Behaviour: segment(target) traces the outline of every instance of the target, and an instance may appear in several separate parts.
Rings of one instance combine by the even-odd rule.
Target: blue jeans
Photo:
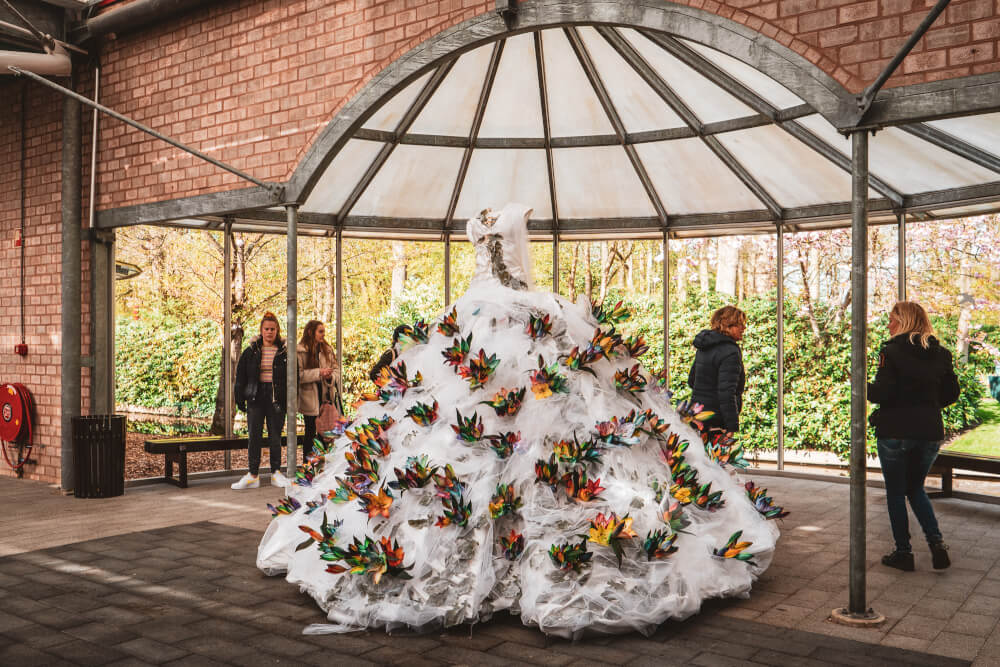
[[[889,517],[896,550],[910,553],[911,547],[906,503],[907,499],[929,543],[942,542],[942,536],[929,498],[924,489],[925,479],[938,453],[940,442],[934,441],[880,438],[877,442],[878,453],[883,473]]]

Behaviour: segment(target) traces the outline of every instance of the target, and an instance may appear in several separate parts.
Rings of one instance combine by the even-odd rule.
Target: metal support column
[[[444,239],[444,304],[447,308],[451,303],[451,282],[450,278],[451,262],[451,253],[450,232],[445,232]]]
[[[224,407],[223,411],[224,425],[224,437],[229,438],[233,437],[233,393],[234,389],[232,360],[233,356],[232,341],[232,218],[227,216],[224,225],[224,241],[223,245],[224,273],[223,299],[224,303],[223,342],[223,389]],[[224,470],[232,470],[231,451],[227,449],[224,453]]]
[[[852,143],[852,231],[851,295],[851,365],[850,488],[849,603],[847,608],[834,610],[833,617],[836,621],[852,625],[873,625],[885,621],[868,606],[866,598],[866,485],[867,413],[866,395],[867,345],[868,200],[868,134],[866,130],[856,130],[851,133]]]
[[[783,225],[779,222],[777,229],[777,331],[777,356],[776,360],[777,372],[777,396],[776,415],[777,437],[777,470],[784,470],[784,347],[783,343],[784,325],[784,252]]]
[[[338,361],[343,369],[342,341],[343,337],[343,284],[342,277],[343,273],[342,232],[342,228],[338,228],[336,235],[336,274],[335,279],[336,301],[336,352]],[[341,383],[338,387],[341,396],[344,396],[343,377],[343,373],[341,373]]]
[[[287,288],[286,341],[287,357],[286,390],[286,475],[290,479],[294,479],[296,469],[297,447],[297,430],[298,382],[296,344],[297,322],[297,204],[286,205],[287,223]]]
[[[67,96],[63,101],[62,137],[61,198],[61,385],[61,487],[64,492],[74,489],[72,437],[72,417],[81,415],[81,184],[81,118],[79,101]]]
[[[553,246],[552,250],[553,256],[552,291],[557,294],[559,293],[559,255],[560,243],[558,230],[553,235]]]
[[[898,252],[898,271],[897,276],[898,286],[897,301],[903,301],[907,300],[907,287],[906,283],[907,279],[906,248],[906,213],[900,213],[897,215],[898,227],[897,252]]]
[[[665,229],[663,233],[662,245],[663,267],[662,273],[663,321],[663,332],[664,337],[663,344],[664,374],[667,390],[670,386],[670,345],[669,341],[670,333],[670,288],[669,290],[670,276],[669,245],[669,234]]]

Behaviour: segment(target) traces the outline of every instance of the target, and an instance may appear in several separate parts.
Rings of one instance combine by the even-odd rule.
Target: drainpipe
[[[81,119],[79,102],[71,97],[63,97],[61,195],[62,248],[61,253],[61,487],[64,492],[74,489],[72,434],[72,417],[79,416],[81,411],[81,284]]]
[[[0,51],[0,75],[11,75],[15,73],[8,67],[13,66],[45,76],[67,77],[71,76],[72,68],[71,60],[67,50],[56,43],[52,48],[46,48],[46,53],[34,53],[22,51]]]
[[[136,0],[130,4],[103,13],[85,22],[85,30],[90,37],[111,33],[118,35],[140,29],[174,15],[215,4],[212,0]]]

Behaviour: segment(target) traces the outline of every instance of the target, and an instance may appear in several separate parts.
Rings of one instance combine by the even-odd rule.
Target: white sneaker
[[[290,480],[279,470],[272,473],[270,481],[272,486],[281,487],[289,487],[291,484]]]
[[[260,484],[259,476],[252,475],[247,472],[238,482],[231,484],[231,489],[235,490],[252,489],[259,488]]]

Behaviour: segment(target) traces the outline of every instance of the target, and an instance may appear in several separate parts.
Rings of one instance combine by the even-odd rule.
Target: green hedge
[[[219,362],[219,332],[216,324],[209,321],[182,321],[148,314],[140,319],[119,318],[116,345],[118,402],[153,407],[174,406],[181,412],[210,416],[214,408]],[[832,311],[818,304],[815,315],[827,333],[818,344],[796,298],[787,298],[785,312],[785,442],[787,448],[831,451],[845,457],[849,447],[850,399],[850,337],[849,316],[834,324]],[[741,305],[749,317],[743,347],[747,377],[741,438],[746,448],[766,450],[776,447],[776,304],[773,296],[747,299]],[[418,287],[405,292],[396,310],[345,322],[343,362],[346,406],[374,387],[367,379],[368,371],[386,347],[396,325],[434,317],[440,307],[433,290]],[[671,304],[671,386],[677,398],[688,397],[687,374],[695,354],[690,340],[708,323],[712,311],[727,302],[721,295],[692,292],[683,302]],[[652,372],[662,369],[662,312],[659,299],[628,297],[613,289],[606,299],[610,304],[622,299],[633,309],[634,317],[620,328],[624,332],[644,335],[650,348],[642,360]],[[975,423],[975,411],[986,392],[979,377],[990,368],[985,355],[973,355],[971,364],[957,367],[963,392],[958,403],[945,411],[946,429],[954,432]],[[874,374],[879,346],[888,336],[885,315],[869,325],[869,372]],[[956,322],[936,319],[934,323],[944,344],[954,350]]]

